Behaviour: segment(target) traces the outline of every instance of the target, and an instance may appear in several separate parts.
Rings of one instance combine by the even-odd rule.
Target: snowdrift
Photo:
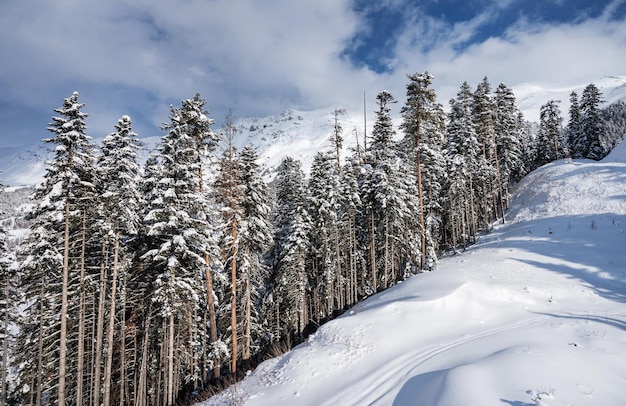
[[[545,166],[526,177],[516,188],[506,224],[497,226],[464,253],[442,259],[439,271],[419,275],[365,301],[337,319],[321,327],[309,340],[281,357],[264,362],[243,381],[201,405],[245,404],[250,405],[442,405],[626,405],[626,235],[626,145],[620,145],[604,162],[562,160]]]

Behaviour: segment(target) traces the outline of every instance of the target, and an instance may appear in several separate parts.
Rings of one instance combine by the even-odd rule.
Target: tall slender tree
[[[239,251],[241,262],[240,268],[241,272],[243,320],[243,338],[242,359],[245,363],[250,360],[253,351],[258,352],[263,342],[266,318],[262,311],[262,300],[266,293],[268,281],[268,268],[264,257],[270,246],[273,238],[271,223],[271,199],[268,187],[261,176],[258,155],[254,149],[248,146],[243,148],[239,157],[239,175],[242,187],[242,201],[243,213],[239,237]]]
[[[420,268],[426,268],[427,244],[427,234],[426,221],[427,209],[424,197],[425,187],[425,182],[423,178],[424,165],[423,160],[427,148],[440,142],[428,139],[433,136],[438,139],[444,130],[445,120],[442,107],[436,100],[436,93],[431,87],[433,76],[427,72],[407,75],[409,80],[406,93],[407,101],[401,111],[403,119],[402,128],[404,132],[404,144],[415,159],[410,160],[415,169],[419,204],[419,209],[417,215],[419,219],[421,238],[421,259]]]
[[[239,331],[238,326],[238,281],[239,277],[238,268],[239,233],[243,215],[242,201],[243,197],[243,189],[239,175],[239,161],[237,152],[233,144],[234,138],[237,131],[233,121],[232,112],[226,116],[225,124],[222,131],[224,140],[226,144],[222,157],[219,161],[217,174],[214,186],[215,195],[222,217],[221,231],[222,261],[226,273],[230,273],[230,325],[231,359],[230,371],[234,374],[237,370],[237,361],[239,357],[238,340]]]
[[[290,157],[285,157],[279,166],[276,178],[276,207],[274,220],[275,234],[274,260],[275,262],[274,273],[272,277],[273,319],[275,340],[280,340],[287,337],[293,333],[300,337],[309,321],[307,294],[308,282],[305,266],[310,244],[309,239],[309,232],[311,225],[311,220],[307,210],[307,197],[304,176],[300,162]]]
[[[110,302],[108,310],[108,321],[106,335],[106,362],[104,372],[104,381],[103,404],[107,406],[113,402],[119,404],[124,402],[124,384],[119,385],[119,399],[111,399],[111,389],[113,361],[115,355],[114,338],[116,330],[116,319],[123,318],[126,309],[122,308],[121,313],[117,311],[119,294],[126,289],[125,282],[128,278],[126,274],[131,263],[131,253],[127,251],[129,240],[139,232],[139,208],[144,203],[138,189],[141,173],[137,152],[140,147],[136,135],[132,130],[132,123],[130,117],[124,115],[115,126],[115,131],[103,139],[98,165],[101,180],[100,197],[103,213],[102,229],[106,231],[106,242],[113,246],[106,251],[113,254],[110,287]],[[123,323],[118,333],[120,338],[118,358],[124,359],[125,332]],[[122,379],[124,376],[125,366],[122,361],[118,367]],[[99,391],[95,390],[94,396],[99,399]]]

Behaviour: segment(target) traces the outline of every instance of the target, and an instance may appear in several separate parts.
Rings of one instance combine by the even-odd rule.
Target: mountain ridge
[[[332,107],[308,111],[289,109],[273,115],[262,117],[249,117],[235,118],[234,123],[238,131],[233,143],[239,150],[248,144],[254,146],[259,154],[259,162],[264,169],[265,179],[270,179],[284,156],[288,155],[301,161],[303,169],[307,173],[316,152],[331,147],[330,138],[334,130],[334,110],[339,110],[338,121],[343,130],[344,145],[343,153],[347,154],[349,149],[357,147],[357,136],[361,146],[363,145],[364,129],[364,122],[367,121],[367,134],[373,129],[375,104],[366,106],[367,120],[364,119],[363,111],[351,111],[338,107]],[[31,186],[40,182],[45,172],[45,161],[52,157],[46,146],[41,142],[34,145],[27,145],[20,147],[0,148],[0,180],[7,186]],[[566,117],[569,104],[569,94],[573,91],[580,93],[586,85],[577,84],[572,86],[555,86],[532,84],[522,84],[512,88],[516,97],[518,107],[528,121],[538,121],[540,106],[552,99],[561,100],[562,117]],[[595,82],[603,94],[605,102],[603,106],[622,100],[626,100],[626,76],[612,76],[603,78]],[[143,136],[139,137],[146,146],[143,155],[156,146],[162,136]],[[400,136],[398,128],[401,120],[397,106],[392,113],[396,130]],[[221,119],[213,117],[215,121],[214,130],[219,132]],[[98,144],[101,138],[94,137]]]

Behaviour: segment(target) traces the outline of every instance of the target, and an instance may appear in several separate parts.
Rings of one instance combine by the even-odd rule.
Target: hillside
[[[234,141],[239,149],[247,145],[254,145],[259,152],[260,160],[266,171],[265,176],[270,178],[284,156],[289,155],[301,161],[304,170],[308,170],[316,152],[330,147],[329,140],[334,128],[334,106],[326,109],[311,111],[288,110],[272,116],[253,118],[234,118],[238,133]],[[0,178],[5,185],[16,186],[38,184],[45,172],[45,160],[50,158],[46,145],[40,144],[9,148],[0,148]],[[540,107],[551,99],[563,100],[560,106],[564,119],[567,115],[570,92],[574,89],[580,95],[587,83],[573,86],[554,87],[542,85],[525,84],[513,88],[519,108],[529,121],[538,121]],[[348,111],[341,109],[342,113],[338,117],[339,123],[343,129],[344,153],[348,153],[348,148],[355,148],[357,143],[357,133],[362,146],[363,141],[364,125],[363,111]],[[626,76],[615,76],[597,80],[596,84],[603,94],[605,106],[620,100],[626,100]],[[158,143],[161,135],[140,134],[145,145],[144,155]],[[372,131],[376,107],[372,100],[367,106],[367,133]],[[395,115],[396,125],[400,123],[399,111],[400,106],[396,105],[391,113]],[[219,130],[223,122],[223,117],[212,117],[215,121],[214,129]],[[98,144],[105,134],[91,134]],[[447,101],[439,100],[447,109]],[[400,95],[397,100],[404,100]]]
[[[263,363],[241,383],[200,405],[244,404],[249,405],[289,404],[308,405],[504,405],[519,406],[542,405],[626,405],[624,382],[626,370],[626,302],[626,143],[622,143],[602,162],[560,160],[531,173],[516,188],[506,224],[497,226],[463,254],[441,259],[439,271],[419,275],[365,301],[337,319],[322,326],[309,340],[282,356]]]

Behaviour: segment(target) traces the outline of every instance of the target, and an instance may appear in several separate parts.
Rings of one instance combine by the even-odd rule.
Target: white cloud
[[[168,106],[198,92],[205,97],[217,123],[221,123],[224,113],[231,107],[235,116],[271,114],[290,107],[306,109],[340,105],[358,109],[362,106],[362,93],[366,91],[371,104],[379,90],[388,89],[402,104],[406,83],[406,73],[428,70],[435,75],[434,85],[443,104],[454,95],[464,80],[475,85],[485,74],[495,86],[500,80],[511,86],[523,82],[589,81],[605,75],[626,73],[626,23],[610,19],[622,2],[615,2],[599,17],[570,24],[548,25],[521,19],[502,36],[468,46],[476,37],[476,33],[512,2],[489,9],[468,21],[451,24],[403,4],[404,0],[388,0],[383,6],[404,9],[409,23],[404,27],[387,61],[392,70],[379,75],[363,67],[356,67],[341,56],[356,34],[368,31],[364,15],[355,13],[350,0],[293,1],[289,0],[185,0],[155,0],[85,2],[74,0],[20,0],[0,4],[0,49],[3,59],[0,69],[0,107],[15,103],[24,106],[24,111],[43,110],[47,118],[73,90],[78,90],[91,115],[89,124],[96,135],[109,133],[120,115],[129,114],[151,130],[167,119]]]
[[[500,81],[512,86],[525,82],[558,84],[587,83],[605,76],[626,73],[626,26],[623,21],[612,20],[610,10],[615,10],[615,4],[611,4],[600,17],[571,23],[549,24],[531,22],[522,17],[500,37],[493,37],[458,50],[458,45],[466,41],[485,23],[489,21],[489,15],[484,13],[469,21],[453,25],[445,24],[440,21],[421,20],[408,27],[398,43],[395,55],[396,70],[428,70],[435,75],[435,86],[442,101],[446,104],[448,99],[453,97],[464,80],[475,86],[485,75],[495,87]],[[435,44],[428,49],[420,51],[414,44],[415,40],[424,37],[435,38]]]

